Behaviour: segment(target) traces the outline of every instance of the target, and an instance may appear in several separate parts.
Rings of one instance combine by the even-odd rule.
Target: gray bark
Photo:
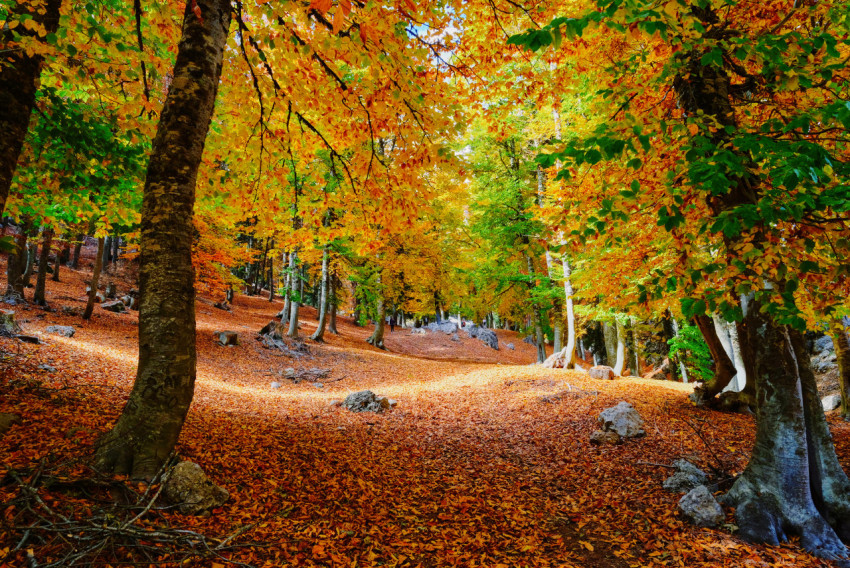
[[[34,295],[34,302],[39,305],[46,306],[47,304],[45,297],[49,255],[51,247],[54,229],[46,226],[43,230],[41,249],[39,259],[39,266]],[[57,260],[59,255],[57,251]]]
[[[328,259],[328,248],[326,245],[323,252],[322,267],[319,300],[319,317],[317,329],[311,337],[312,340],[322,342],[327,321],[329,298],[329,282]]]
[[[86,307],[82,319],[85,320],[89,320],[93,312],[93,308],[95,303],[98,289],[98,285],[102,267],[103,250],[105,246],[105,239],[101,236],[97,241],[98,246],[92,276]]]

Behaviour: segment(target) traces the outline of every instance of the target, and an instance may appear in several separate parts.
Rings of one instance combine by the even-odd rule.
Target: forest
[[[0,0],[0,567],[242,566],[556,568],[850,566],[850,174],[850,3],[843,0],[467,0],[180,0]]]

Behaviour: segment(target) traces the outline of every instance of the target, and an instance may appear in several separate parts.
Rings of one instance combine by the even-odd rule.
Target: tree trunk
[[[839,372],[839,384],[841,399],[840,415],[845,420],[850,420],[850,394],[847,389],[850,389],[850,336],[845,325],[840,325],[833,333],[833,339]]]
[[[714,362],[714,377],[695,389],[693,398],[697,405],[706,405],[717,395],[725,389],[732,379],[736,372],[735,367],[724,348],[722,343],[716,332],[712,319],[708,316],[702,315],[695,318],[697,325],[707,344]]]
[[[111,259],[113,264],[117,265],[119,257],[120,249],[120,238],[117,234],[113,238]]]
[[[192,264],[193,216],[196,178],[213,112],[231,16],[230,0],[194,0],[186,3],[181,37],[171,83],[153,144],[144,190],[142,207],[140,276],[141,304],[139,319],[139,366],[133,389],[116,425],[98,444],[95,460],[100,469],[149,480],[156,475],[176,444],[193,396],[196,369],[194,269]]]
[[[102,257],[102,269],[105,273],[109,271],[109,265],[111,260],[111,256],[113,237],[107,235],[104,247]]]
[[[16,27],[14,32],[6,25],[2,30],[2,43],[5,47],[4,52],[4,65],[0,74],[0,161],[0,217],[3,216],[14,174],[28,129],[30,118],[35,102],[35,97],[43,64],[43,57],[38,50],[12,49],[15,44],[14,34],[33,37],[36,33],[22,25]],[[57,32],[59,21],[61,0],[47,0],[37,6],[30,2],[11,3],[11,9],[6,21],[15,21],[22,15],[28,15],[49,34]]]
[[[326,245],[323,252],[319,305],[319,317],[317,329],[311,337],[313,341],[323,342],[323,338],[326,325],[329,300],[329,285],[328,262],[328,248]]]
[[[71,265],[71,268],[75,269],[79,269],[79,262],[81,251],[81,249],[86,238],[86,234],[78,234],[74,247],[73,257]]]
[[[270,256],[268,261],[269,265],[267,274],[268,276],[269,300],[270,304],[274,300],[275,296],[274,275],[274,258]]]
[[[290,258],[291,278],[292,278],[291,297],[289,305],[289,324],[287,336],[294,339],[298,337],[298,320],[301,295],[298,289],[298,284],[301,280],[300,276],[297,271],[297,251],[293,251]]]
[[[26,257],[22,279],[24,288],[30,287],[31,283],[31,277],[34,271],[38,250],[37,243],[33,238],[29,238],[26,247]],[[34,238],[38,233],[29,236]]]
[[[337,301],[336,292],[338,288],[338,280],[335,274],[330,280],[330,298],[329,302],[330,318],[328,329],[329,332],[335,335],[339,335],[337,328]]]
[[[60,282],[59,274],[60,276],[60,267],[63,263],[63,257],[67,259],[67,254],[69,245],[68,240],[62,239],[61,244],[61,248],[57,246],[54,260],[52,280],[55,282]]]
[[[367,343],[381,349],[385,349],[384,342],[385,314],[386,316],[385,303],[382,295],[379,291],[377,302],[377,315],[375,327],[372,335],[367,339]]]
[[[607,322],[602,322],[602,328],[605,350],[605,364],[613,367],[616,362],[617,350],[617,337],[616,324],[612,324]]]
[[[621,376],[625,366],[625,329],[618,319],[615,320],[614,328],[616,332],[616,361],[613,367],[614,373],[619,376]]]
[[[87,303],[82,319],[85,320],[90,320],[98,291],[98,285],[102,267],[103,250],[105,247],[105,238],[101,237],[97,239],[97,252],[94,265]]]
[[[15,239],[15,251],[8,255],[7,266],[7,284],[6,295],[19,295],[22,300],[24,297],[24,291],[23,274],[27,258],[27,235],[22,226]]]
[[[51,247],[54,230],[48,226],[43,229],[41,249],[39,259],[38,273],[34,295],[34,302],[42,307],[47,305],[45,297],[49,255]]]
[[[287,253],[288,259],[284,259],[285,274],[284,277],[284,304],[283,308],[279,314],[282,322],[288,322],[291,304],[292,286],[292,275],[294,268],[294,253]]]
[[[776,324],[770,315],[760,312],[758,304],[752,301],[738,327],[748,377],[754,380],[758,403],[756,439],[748,466],[724,498],[725,503],[734,507],[740,536],[747,540],[775,545],[793,536],[799,536],[802,547],[819,557],[829,559],[846,558],[847,550],[842,542],[850,539],[850,484],[838,461],[810,367],[802,335],[796,330]]]

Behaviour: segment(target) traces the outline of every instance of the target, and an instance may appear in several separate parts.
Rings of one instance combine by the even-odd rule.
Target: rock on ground
[[[47,327],[45,331],[48,333],[54,334],[70,338],[74,336],[75,332],[75,328],[71,326],[52,325]]]
[[[505,347],[510,350],[515,350],[515,345],[512,343],[506,343]]]
[[[176,465],[169,474],[164,484],[164,495],[171,503],[179,505],[180,513],[194,515],[205,513],[213,508],[223,505],[229,499],[229,493],[224,489],[218,486],[209,479],[198,464],[188,461],[183,461]]]
[[[450,335],[457,332],[458,328],[457,324],[453,322],[449,321],[445,321],[440,323],[433,322],[428,324],[427,328],[434,332],[442,332],[448,335]]]
[[[814,342],[813,351],[814,354],[819,354],[824,351],[834,352],[834,345],[833,341],[831,337],[827,335],[821,337]]]
[[[621,443],[621,436],[615,432],[611,431],[595,430],[590,436],[590,443],[594,445],[611,445]]]
[[[385,409],[390,407],[388,399],[381,399],[374,394],[371,390],[363,390],[347,395],[342,404],[342,406],[353,412],[373,412],[377,413],[381,412]],[[382,400],[387,400],[386,404],[382,404]]]
[[[486,344],[493,349],[499,350],[498,339],[494,331],[484,328],[479,328],[477,332],[477,338]]]
[[[239,345],[238,335],[237,332],[231,331],[214,331],[213,334],[216,340],[220,345],[225,346],[234,346]]]
[[[425,335],[427,332],[425,328],[412,328],[410,334],[411,335]]]
[[[589,368],[588,375],[592,378],[606,380],[613,380],[617,376],[613,369],[609,366],[599,365]]]
[[[835,394],[824,397],[822,400],[822,404],[825,411],[831,411],[836,409],[840,407],[841,403],[841,398],[840,394]]]
[[[106,302],[101,304],[101,308],[105,310],[117,313],[122,313],[126,311],[126,307],[124,303],[118,299],[114,301]]]
[[[666,490],[676,493],[686,493],[707,482],[707,477],[704,472],[686,460],[680,459],[673,464],[678,471],[664,481],[663,486]]]
[[[622,400],[617,406],[606,409],[600,413],[598,420],[602,425],[602,430],[615,432],[624,438],[631,438],[644,436],[645,432],[642,427],[643,425],[643,420],[631,404]]]
[[[680,499],[678,506],[680,511],[694,524],[701,527],[714,527],[721,523],[726,519],[722,509],[710,491],[703,484],[693,489]]]
[[[459,342],[460,340],[460,338],[457,332],[456,332],[451,335],[450,339],[455,342]]]
[[[479,335],[478,334],[480,327],[474,324],[470,324],[465,328],[467,333],[470,338],[475,338]]]

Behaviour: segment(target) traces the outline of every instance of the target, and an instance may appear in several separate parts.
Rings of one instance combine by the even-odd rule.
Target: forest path
[[[716,464],[731,472],[744,468],[753,437],[753,421],[745,416],[699,411],[686,402],[687,385],[639,379],[596,381],[581,373],[529,366],[535,349],[508,332],[499,332],[501,341],[514,341],[517,350],[493,351],[477,340],[452,341],[441,334],[411,335],[406,330],[388,334],[386,353],[364,343],[370,331],[340,320],[340,333],[321,345],[307,341],[311,355],[294,361],[255,342],[256,331],[280,309],[280,302],[238,296],[233,312],[218,311],[205,298],[198,301],[198,377],[196,393],[178,449],[183,458],[199,462],[211,477],[229,491],[232,499],[209,519],[176,517],[174,522],[211,534],[228,534],[244,523],[260,522],[248,535],[270,546],[239,552],[238,560],[260,566],[536,567],[721,566],[827,566],[789,547],[759,547],[742,544],[725,530],[709,531],[688,526],[676,513],[677,496],[660,488],[670,470],[657,466],[685,456],[707,470]],[[137,313],[113,314],[97,308],[93,322],[80,324],[79,317],[16,307],[28,332],[43,332],[48,324],[77,325],[72,339],[43,333],[43,346],[0,344],[11,355],[4,359],[19,385],[33,378],[69,390],[50,392],[24,386],[0,397],[0,412],[19,412],[24,418],[2,441],[0,460],[5,468],[23,466],[48,453],[71,456],[86,454],[97,436],[114,422],[132,385],[136,364]],[[600,411],[622,400],[630,401],[644,417],[647,436],[617,446],[595,447],[587,441]],[[398,407],[384,414],[352,413],[330,403],[365,388],[398,400]],[[68,271],[63,284],[51,286],[53,308],[76,304],[82,273]],[[285,367],[332,369],[322,388],[275,377]],[[241,346],[221,348],[211,338],[218,328],[240,332]],[[833,425],[840,455],[848,456],[848,426]],[[300,333],[308,336],[315,328],[315,311],[305,308]],[[475,363],[439,360],[459,354]],[[56,372],[37,368],[49,364]]]

